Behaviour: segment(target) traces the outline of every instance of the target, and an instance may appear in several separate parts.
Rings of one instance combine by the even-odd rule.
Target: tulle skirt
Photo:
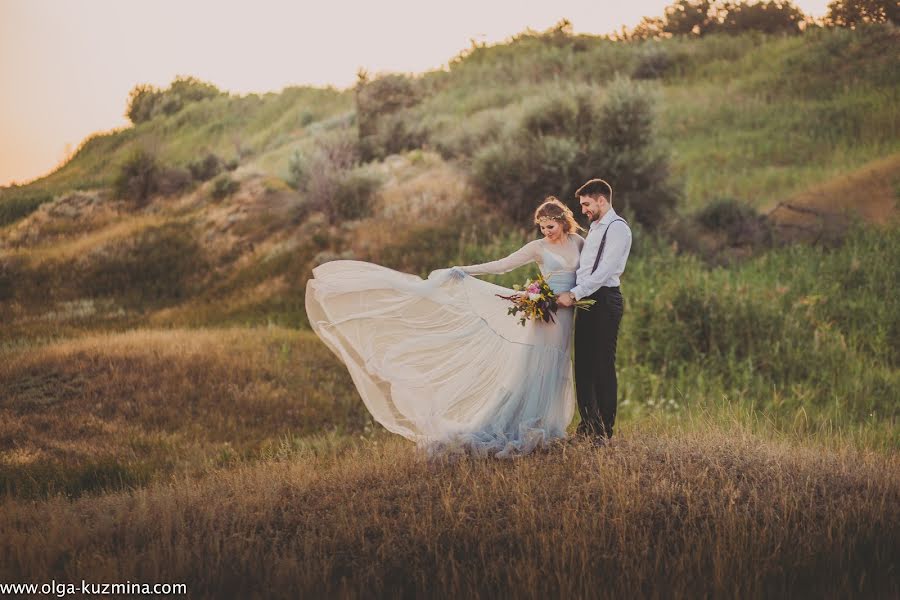
[[[554,439],[564,438],[575,408],[571,356],[572,308],[559,308],[554,323],[527,322],[524,328],[507,312],[510,304],[495,294],[510,295],[514,291],[470,276],[459,279],[445,269],[433,272],[427,279],[361,261],[339,260],[316,267],[306,289],[306,309],[312,329],[346,365],[362,399],[375,420],[389,430],[413,441],[430,456],[466,453],[503,458],[524,455]]]

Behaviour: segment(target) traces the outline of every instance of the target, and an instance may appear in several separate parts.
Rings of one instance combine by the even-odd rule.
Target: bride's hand
[[[451,278],[456,279],[463,279],[469,274],[459,266],[453,266],[450,270],[450,274]]]
[[[446,277],[453,280],[461,280],[469,274],[460,267],[454,265],[453,267],[434,270],[428,275],[428,279],[432,279],[436,277]]]

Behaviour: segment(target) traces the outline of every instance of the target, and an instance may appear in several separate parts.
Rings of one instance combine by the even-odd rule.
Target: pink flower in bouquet
[[[517,284],[513,286],[514,294],[507,296],[496,294],[500,298],[511,301],[513,305],[508,308],[508,314],[515,316],[519,312],[524,314],[519,318],[519,322],[523,327],[528,319],[540,322],[555,322],[554,314],[558,309],[557,299],[555,294],[541,275],[535,281],[527,280],[523,289]],[[587,299],[576,301],[573,307],[587,309],[596,301]]]

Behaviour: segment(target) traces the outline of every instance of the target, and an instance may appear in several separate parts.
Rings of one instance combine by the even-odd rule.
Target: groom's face
[[[579,196],[579,202],[581,207],[581,211],[587,218],[590,223],[602,217],[601,216],[602,206],[606,199],[602,196],[598,196],[596,199],[589,196]]]

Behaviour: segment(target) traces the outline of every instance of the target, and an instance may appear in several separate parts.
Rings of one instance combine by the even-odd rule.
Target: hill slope
[[[602,96],[611,77],[632,75],[650,78],[643,89],[656,98],[658,144],[668,152],[672,183],[682,190],[681,212],[689,213],[724,197],[768,211],[778,202],[806,203],[809,195],[840,194],[842,205],[866,207],[861,214],[880,222],[892,218],[900,176],[899,77],[892,52],[900,36],[893,26],[846,30],[812,30],[800,36],[743,35],[628,43],[555,31],[523,34],[505,44],[469,49],[451,62],[449,69],[396,80],[373,151],[379,158],[357,169],[336,203],[365,185],[379,189],[372,213],[335,219],[319,212],[314,189],[296,186],[292,157],[314,155],[326,144],[344,143],[364,125],[353,90],[288,88],[279,93],[239,97],[224,95],[191,103],[177,113],[88,139],[72,159],[56,172],[29,185],[0,190],[0,312],[25,324],[7,329],[9,336],[32,328],[51,330],[83,313],[116,315],[111,322],[191,325],[235,321],[303,324],[302,289],[313,265],[335,257],[356,257],[419,273],[453,262],[490,257],[527,236],[527,223],[507,224],[472,183],[472,157],[547,93],[578,89]],[[115,198],[111,189],[123,165],[136,149],[149,149],[166,169],[184,169],[211,152],[236,167],[216,181],[188,180],[187,187],[139,206]],[[871,177],[878,185],[860,184]]]

